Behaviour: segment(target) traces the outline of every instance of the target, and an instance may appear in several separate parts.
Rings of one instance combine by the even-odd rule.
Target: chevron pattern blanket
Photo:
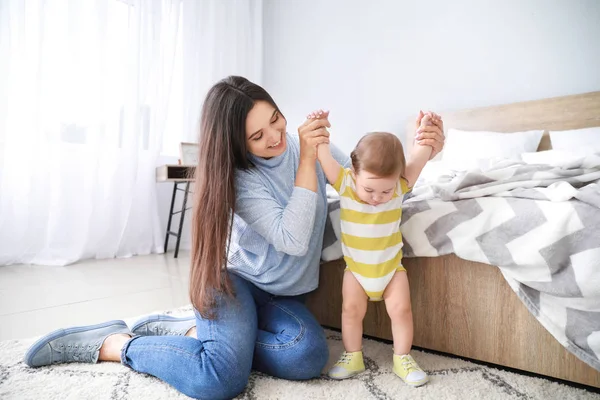
[[[510,286],[542,325],[566,348],[595,369],[600,370],[600,154],[554,165],[531,165],[511,160],[501,160],[486,170],[474,170],[450,173],[426,184],[418,184],[405,200],[401,225],[404,239],[404,254],[408,257],[420,256],[431,257],[454,253],[463,259],[498,266]],[[339,240],[339,203],[334,197],[329,200],[329,220],[326,227],[322,257],[326,262],[342,256]]]

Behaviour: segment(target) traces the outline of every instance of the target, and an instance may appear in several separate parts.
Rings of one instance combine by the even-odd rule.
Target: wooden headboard
[[[566,130],[600,126],[600,92],[595,92],[501,105],[448,112],[439,112],[443,119],[445,131],[451,128],[474,131],[484,130],[505,133],[542,129],[546,131],[539,146],[538,151],[551,149],[548,131]],[[407,152],[412,148],[415,129],[415,117],[414,115],[406,125],[407,139],[404,144]]]

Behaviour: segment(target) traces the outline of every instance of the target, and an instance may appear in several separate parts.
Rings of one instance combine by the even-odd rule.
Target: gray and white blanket
[[[505,160],[496,163],[488,170],[472,170],[442,176],[427,184],[417,185],[404,202],[402,228],[404,240],[404,253],[406,257],[422,256],[431,257],[454,253],[463,259],[498,266],[510,286],[542,325],[566,348],[592,367],[600,371],[600,153],[561,165],[528,165],[519,161]],[[326,262],[342,256],[339,240],[339,202],[335,199],[329,199],[329,221],[326,228],[322,257]]]

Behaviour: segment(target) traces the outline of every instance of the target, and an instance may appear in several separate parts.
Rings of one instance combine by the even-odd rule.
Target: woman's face
[[[248,114],[246,121],[246,136],[247,148],[250,153],[256,156],[268,159],[283,154],[286,148],[286,119],[271,104],[265,101],[256,101],[253,107]]]

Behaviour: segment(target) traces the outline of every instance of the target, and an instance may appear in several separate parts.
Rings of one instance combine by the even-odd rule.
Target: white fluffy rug
[[[277,379],[258,373],[253,373],[245,392],[238,399],[258,400],[267,399],[488,399],[575,399],[579,400],[600,399],[599,394],[539,378],[530,377],[475,364],[462,360],[416,351],[411,354],[430,375],[431,381],[421,388],[407,387],[392,371],[392,345],[365,339],[364,346],[366,372],[352,379],[341,381],[331,380],[325,377],[303,382],[293,382]],[[22,361],[22,357],[34,339],[0,342],[0,399],[68,399],[123,400],[146,399],[185,399],[189,398],[154,377],[137,373],[117,363],[83,364],[67,364],[35,369],[28,368]],[[330,367],[342,350],[340,333],[327,331],[330,348]],[[180,314],[190,312],[183,309],[168,314]]]

